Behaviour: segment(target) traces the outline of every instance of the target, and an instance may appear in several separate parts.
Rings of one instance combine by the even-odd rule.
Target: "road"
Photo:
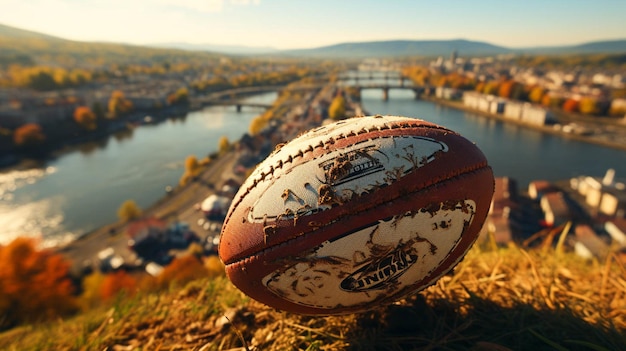
[[[235,151],[230,151],[213,161],[196,180],[186,186],[177,188],[172,192],[144,211],[144,217],[156,217],[168,221],[177,219],[190,224],[192,230],[203,239],[211,233],[198,224],[198,220],[204,217],[202,213],[194,209],[194,205],[221,188],[227,179],[232,178],[241,181],[232,171],[237,156]],[[128,237],[126,233],[127,225],[123,223],[117,222],[108,225],[91,232],[61,248],[57,251],[72,262],[74,272],[78,272],[89,266],[95,268],[98,263],[97,257],[99,252],[105,249],[110,248],[128,264],[137,263],[137,256],[128,247]]]

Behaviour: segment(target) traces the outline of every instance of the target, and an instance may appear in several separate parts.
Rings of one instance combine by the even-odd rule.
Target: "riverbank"
[[[113,119],[98,119],[98,128],[92,131],[87,131],[78,126],[70,116],[66,119],[55,124],[54,129],[44,127],[44,133],[47,139],[44,144],[27,149],[21,149],[14,146],[12,150],[6,150],[0,159],[0,172],[5,172],[12,169],[26,169],[47,159],[52,158],[85,145],[97,145],[105,141],[114,134],[132,133],[132,129],[143,124],[156,124],[172,118],[183,118],[189,113],[201,110],[216,103],[220,103],[225,99],[232,102],[252,96],[256,94],[282,90],[292,81],[288,81],[283,85],[262,85],[211,91],[204,93],[190,96],[188,103],[138,109]]]
[[[208,221],[201,212],[196,209],[197,205],[210,195],[219,193],[225,183],[242,183],[245,175],[244,160],[250,160],[250,166],[254,166],[258,160],[265,158],[264,152],[270,153],[274,146],[270,144],[284,142],[304,130],[319,125],[322,119],[309,115],[313,109],[308,108],[320,100],[317,93],[311,92],[295,100],[279,99],[273,110],[280,111],[280,116],[275,116],[276,123],[269,123],[267,129],[259,135],[246,137],[233,143],[230,151],[212,160],[195,180],[184,186],[178,186],[143,211],[143,218],[155,217],[167,222],[183,222],[189,224],[190,229],[198,235],[201,240],[220,234],[207,228]],[[140,268],[148,262],[141,262],[127,244],[129,238],[126,232],[128,225],[120,222],[114,222],[87,233],[57,250],[73,263],[73,268],[77,275],[82,275],[90,269],[98,267],[98,252],[110,248],[132,267]],[[333,92],[328,92],[328,97],[321,99],[330,101]]]
[[[466,106],[460,101],[448,100],[425,96],[421,99],[441,105],[464,111],[477,114],[481,116],[512,124],[565,138],[617,149],[626,151],[626,124],[618,122],[608,124],[607,121],[601,120],[595,121],[597,122],[612,126],[615,130],[615,135],[622,140],[618,141],[605,139],[602,134],[583,134],[569,133],[560,128],[556,129],[555,125],[539,125],[527,123],[519,120],[512,120],[501,115],[470,108]],[[590,124],[592,120],[588,118],[582,119],[571,116],[567,121],[563,121],[561,116],[559,120],[563,123],[579,123]]]

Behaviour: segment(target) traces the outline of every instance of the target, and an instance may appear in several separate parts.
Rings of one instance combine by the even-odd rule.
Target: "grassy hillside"
[[[122,44],[73,41],[7,26],[0,24],[0,65],[14,63],[27,64],[35,62],[40,63],[61,63],[67,65],[76,65],[83,66],[100,64],[104,62],[109,63],[136,63],[152,61],[157,62],[175,62],[180,59],[184,60],[215,58],[217,54],[170,49],[154,48]]]
[[[612,257],[603,262],[585,262],[570,253],[561,254],[552,249],[523,249],[516,247],[489,249],[475,246],[454,273],[439,280],[434,286],[394,304],[365,313],[326,317],[301,316],[273,310],[244,296],[224,277],[195,281],[183,287],[172,286],[169,291],[126,299],[121,298],[115,303],[65,321],[16,329],[0,334],[0,350],[221,350],[226,349],[247,350],[399,350],[412,349],[479,350],[626,350],[626,268]]]

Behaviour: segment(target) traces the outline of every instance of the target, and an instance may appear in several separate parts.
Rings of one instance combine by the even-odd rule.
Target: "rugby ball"
[[[342,314],[368,310],[428,287],[457,264],[475,241],[487,215],[494,189],[493,173],[483,153],[471,142],[449,129],[418,119],[395,116],[370,116],[344,120],[309,131],[277,149],[254,170],[235,196],[223,225],[219,247],[219,254],[230,280],[247,295],[277,309],[303,314]]]

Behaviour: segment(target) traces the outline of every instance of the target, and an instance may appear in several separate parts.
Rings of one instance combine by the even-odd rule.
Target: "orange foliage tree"
[[[100,292],[101,298],[105,301],[109,300],[114,297],[121,293],[131,296],[137,292],[137,280],[124,271],[120,270],[113,273],[106,275],[103,279]]]
[[[74,112],[74,119],[79,125],[85,129],[90,130],[95,130],[97,126],[96,123],[96,115],[89,107],[83,106],[78,106]]]
[[[567,99],[563,104],[562,109],[567,112],[578,112],[579,110],[579,104],[578,100],[577,100],[570,98],[571,99]]]
[[[42,130],[41,126],[35,123],[29,123],[21,126],[17,128],[14,132],[14,143],[19,146],[32,146],[40,144],[45,140],[45,136]]]
[[[69,277],[69,264],[59,255],[49,250],[37,250],[34,239],[24,238],[17,238],[7,245],[0,248],[0,330],[18,324],[26,322],[35,322],[67,315],[77,310],[77,302],[74,296],[74,287]]]
[[[208,271],[200,259],[192,255],[187,255],[189,256],[178,257],[173,260],[169,265],[165,267],[163,271],[157,278],[157,286],[161,288],[167,288],[171,283],[180,284],[184,284],[190,281],[206,277],[209,275]]]
[[[507,80],[500,84],[498,91],[498,96],[505,98],[511,98],[512,92],[516,82],[512,80]]]

